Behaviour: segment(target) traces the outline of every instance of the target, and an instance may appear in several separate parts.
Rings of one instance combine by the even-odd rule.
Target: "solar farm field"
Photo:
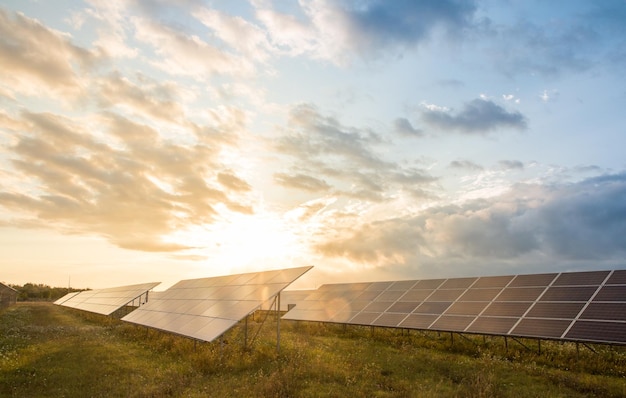
[[[543,341],[539,352],[536,340],[522,339],[505,343],[503,338],[466,335],[452,339],[451,334],[359,326],[281,321],[280,352],[276,351],[276,329],[272,313],[255,314],[248,322],[251,336],[258,336],[244,349],[243,325],[237,325],[225,335],[223,342],[203,343],[91,313],[55,306],[49,303],[21,303],[0,312],[0,397],[114,396],[133,397],[205,397],[210,396],[269,397],[369,396],[392,397],[620,397],[626,395],[626,349],[622,346],[593,345],[585,346],[572,343]]]

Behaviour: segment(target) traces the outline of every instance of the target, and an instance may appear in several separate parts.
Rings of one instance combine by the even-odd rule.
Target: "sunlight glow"
[[[210,268],[212,274],[219,275],[229,273],[236,273],[290,266],[296,266],[292,262],[303,248],[298,238],[298,225],[289,221],[277,214],[268,212],[252,215],[244,215],[223,210],[222,219],[211,225],[189,229],[171,236],[171,241],[195,247],[194,252],[205,257],[202,268],[206,273],[206,267]]]

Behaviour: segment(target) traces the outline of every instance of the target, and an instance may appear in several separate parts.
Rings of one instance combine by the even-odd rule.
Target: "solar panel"
[[[209,342],[214,340],[278,294],[295,280],[313,267],[303,267],[277,270],[180,281],[141,307],[122,318],[121,320]]]
[[[147,299],[147,292],[159,284],[159,282],[157,282],[139,284],[93,290],[84,291],[76,293],[71,296],[67,295],[54,304],[100,314],[105,315],[110,315],[122,308],[130,304],[134,306],[138,306],[144,303]],[[136,301],[135,305],[132,304]]]
[[[76,292],[72,292],[68,293],[62,297],[53,302],[53,304],[60,305],[64,302],[76,295],[80,293],[80,291]]]
[[[426,280],[324,285],[301,300],[282,318],[289,320],[305,320],[376,326],[550,339],[617,344],[626,344],[626,270],[573,272]]]

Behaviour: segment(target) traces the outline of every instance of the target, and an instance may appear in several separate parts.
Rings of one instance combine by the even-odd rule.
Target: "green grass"
[[[622,347],[592,346],[597,353],[581,347],[578,353],[575,344],[542,341],[540,354],[535,340],[522,341],[531,351],[510,339],[506,348],[503,338],[478,336],[456,337],[452,343],[449,334],[409,332],[397,330],[281,321],[280,353],[276,352],[276,326],[271,316],[261,329],[260,316],[249,320],[249,336],[261,331],[251,348],[244,348],[243,324],[227,333],[223,343],[197,343],[185,338],[131,325],[112,319],[43,303],[23,303],[0,312],[0,397],[321,397],[590,397],[626,397],[626,352]]]

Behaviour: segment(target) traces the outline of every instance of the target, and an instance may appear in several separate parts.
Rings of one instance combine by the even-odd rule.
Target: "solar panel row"
[[[403,328],[579,341],[626,344],[626,270],[602,271],[484,277],[324,285],[300,301],[296,301],[296,307],[288,312],[282,319],[328,322]]]
[[[55,304],[63,306],[105,315],[110,315],[125,306],[145,295],[152,289],[160,283],[154,282],[152,283],[147,283],[132,285],[70,293],[55,302]]]
[[[182,335],[205,341],[212,341],[257,309],[264,303],[277,295],[296,279],[313,267],[300,267],[296,268],[180,281],[139,308],[122,318],[125,321]]]

